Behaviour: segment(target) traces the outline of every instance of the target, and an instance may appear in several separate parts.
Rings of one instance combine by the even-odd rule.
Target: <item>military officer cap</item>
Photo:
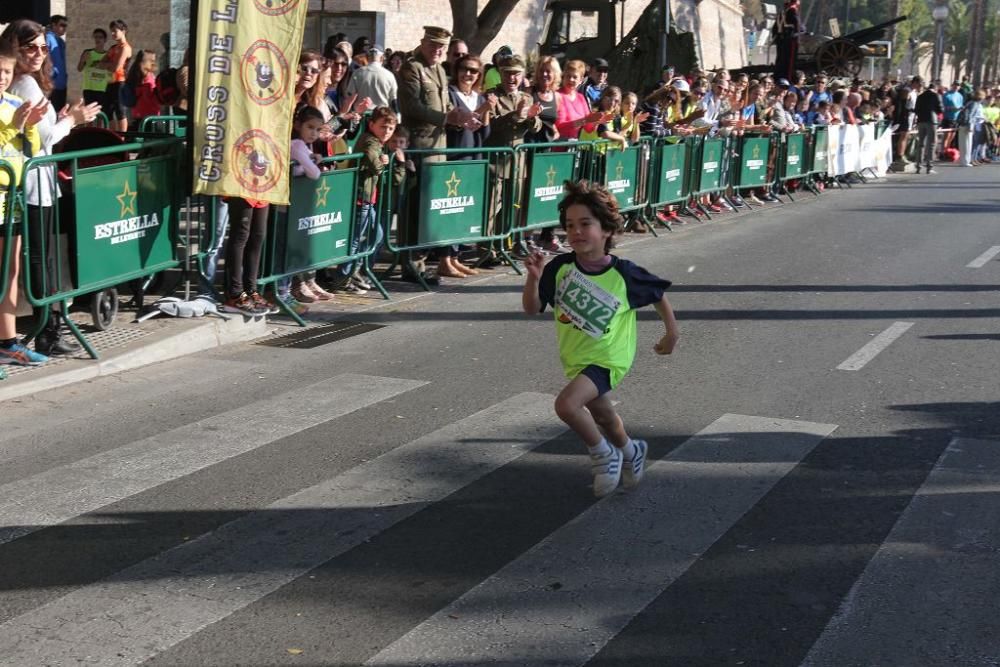
[[[444,28],[432,26],[424,26],[424,34],[423,39],[446,46],[450,44],[452,36],[452,33]]]
[[[525,72],[525,64],[522,58],[518,56],[510,56],[501,60],[499,68],[502,72],[509,71]]]

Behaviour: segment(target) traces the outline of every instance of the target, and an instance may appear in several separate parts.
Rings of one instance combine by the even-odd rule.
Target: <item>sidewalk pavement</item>
[[[4,365],[8,378],[0,381],[0,402],[19,399],[40,392],[173,359],[229,344],[247,342],[271,336],[280,336],[304,330],[288,317],[247,317],[226,312],[226,320],[212,316],[197,318],[181,318],[159,315],[140,323],[135,323],[136,311],[120,311],[114,324],[104,331],[97,331],[91,324],[89,315],[71,311],[70,315],[99,355],[99,360],[91,359],[84,350],[71,357],[54,357],[43,366],[27,367]],[[310,312],[306,317],[309,327],[323,325],[350,315],[399,304],[437,293],[424,291],[417,285],[391,280],[387,286],[392,300],[385,300],[374,290],[362,295],[337,295],[335,301],[310,303]],[[442,279],[442,287],[448,289],[512,273],[510,267],[500,267],[471,280]],[[145,303],[151,304],[159,297],[149,296]]]

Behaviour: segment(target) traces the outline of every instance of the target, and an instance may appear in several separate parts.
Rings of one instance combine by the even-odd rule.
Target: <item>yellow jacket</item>
[[[23,104],[23,100],[8,93],[2,93],[0,97],[0,159],[5,161],[14,169],[16,184],[20,184],[25,160],[39,151],[41,146],[39,134],[36,127],[30,126],[22,130],[14,127],[12,123],[15,110]],[[0,170],[0,186],[5,191],[9,185],[9,179],[6,171]]]

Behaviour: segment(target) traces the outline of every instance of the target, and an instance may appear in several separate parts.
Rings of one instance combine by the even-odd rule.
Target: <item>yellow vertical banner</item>
[[[191,91],[193,99],[193,132],[189,136],[193,161],[193,193],[234,196],[277,204],[287,204],[289,200],[289,154],[295,80],[309,0],[201,0],[198,7],[196,45],[193,61],[196,88]]]

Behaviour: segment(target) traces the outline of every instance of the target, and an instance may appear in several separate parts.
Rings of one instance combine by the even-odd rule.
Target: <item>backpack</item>
[[[122,83],[119,89],[119,102],[123,107],[132,108],[137,104],[137,98],[135,89],[133,85],[127,81]]]
[[[972,102],[970,102],[965,104],[959,113],[956,120],[956,126],[969,128],[971,125],[970,119],[971,113]]]
[[[180,101],[181,93],[177,79],[177,68],[171,67],[160,72],[156,78],[156,83],[154,91],[156,97],[160,104],[166,106],[174,106]]]

